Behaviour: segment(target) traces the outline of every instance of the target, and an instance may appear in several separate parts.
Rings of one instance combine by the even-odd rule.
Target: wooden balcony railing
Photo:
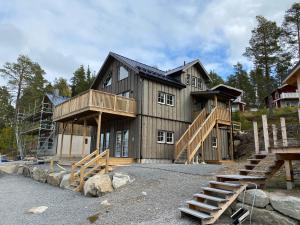
[[[91,89],[78,95],[60,104],[55,107],[53,117],[55,122],[56,121],[90,110],[93,111],[100,111],[108,113],[127,116],[131,117],[135,117],[136,113],[136,102],[133,98],[128,98],[105,92]]]

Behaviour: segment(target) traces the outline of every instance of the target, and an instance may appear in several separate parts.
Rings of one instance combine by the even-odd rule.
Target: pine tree
[[[86,72],[86,78],[89,89],[90,87],[94,81],[95,77],[95,75],[91,73],[89,66],[88,67],[88,68]]]
[[[71,96],[71,90],[69,85],[66,79],[62,78],[58,78],[60,79],[55,79],[53,86],[53,89],[58,89],[59,93],[59,95],[69,97]]]
[[[14,115],[14,108],[12,105],[12,98],[6,86],[2,86],[1,88],[0,86],[0,109],[1,107],[0,114],[0,127],[1,129],[12,124]]]
[[[297,54],[296,60],[297,58],[296,62],[300,60],[300,3],[294,3],[291,8],[287,10],[285,14],[284,19],[282,26],[282,30],[283,30],[282,34],[284,41],[284,42],[287,46],[288,50],[290,54],[296,56]]]
[[[208,86],[210,87],[208,88],[211,88],[215,86],[220,84],[224,84],[224,81],[221,76],[220,76],[215,72],[212,70],[211,70],[208,75],[209,75],[212,81],[213,82],[210,82]]]
[[[88,89],[89,87],[87,82],[86,75],[83,65],[82,65],[74,72],[74,76],[71,79],[71,86],[72,96],[74,96]]]

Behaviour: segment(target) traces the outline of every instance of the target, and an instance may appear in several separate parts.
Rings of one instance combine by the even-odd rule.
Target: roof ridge
[[[178,69],[178,68],[187,66],[188,64],[192,64],[194,62],[199,60],[197,59],[195,59],[187,63],[174,68],[167,71],[167,72]]]

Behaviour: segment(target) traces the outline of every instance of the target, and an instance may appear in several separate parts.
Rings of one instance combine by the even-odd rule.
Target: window
[[[174,144],[174,133],[172,132],[166,132],[166,143],[169,144]]]
[[[104,81],[103,86],[106,87],[110,86],[112,83],[112,73],[110,72],[107,76],[105,80]]]
[[[190,81],[191,77],[190,74],[187,74],[186,79],[186,85],[190,85]]]
[[[166,104],[172,106],[174,106],[175,100],[175,96],[174,95],[166,94]]]
[[[196,83],[197,78],[193,76],[192,79],[192,84],[190,84],[194,87],[196,87],[197,84]]]
[[[117,95],[129,98],[130,96],[130,91],[126,91],[121,93],[120,93]]]
[[[202,82],[203,81],[199,78],[197,79],[198,83],[198,87],[199,89],[203,89]]]
[[[163,104],[165,104],[165,93],[161,92],[158,92],[158,103]]]
[[[217,137],[212,137],[212,146],[213,148],[217,148]]]
[[[157,136],[157,142],[160,143],[165,143],[165,132],[160,130],[159,129]]]
[[[128,157],[128,153],[129,135],[129,131],[127,130],[123,130],[121,131],[117,131],[116,134],[116,142],[115,153],[115,157]]]
[[[123,66],[120,66],[119,71],[119,80],[121,80],[127,78],[129,74],[127,69]]]

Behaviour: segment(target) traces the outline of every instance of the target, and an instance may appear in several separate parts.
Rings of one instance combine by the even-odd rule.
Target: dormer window
[[[120,66],[119,71],[119,80],[122,80],[128,77],[129,73],[127,69],[123,66]]]
[[[110,72],[107,76],[105,80],[104,81],[103,86],[106,87],[110,86],[112,83],[112,73]]]

